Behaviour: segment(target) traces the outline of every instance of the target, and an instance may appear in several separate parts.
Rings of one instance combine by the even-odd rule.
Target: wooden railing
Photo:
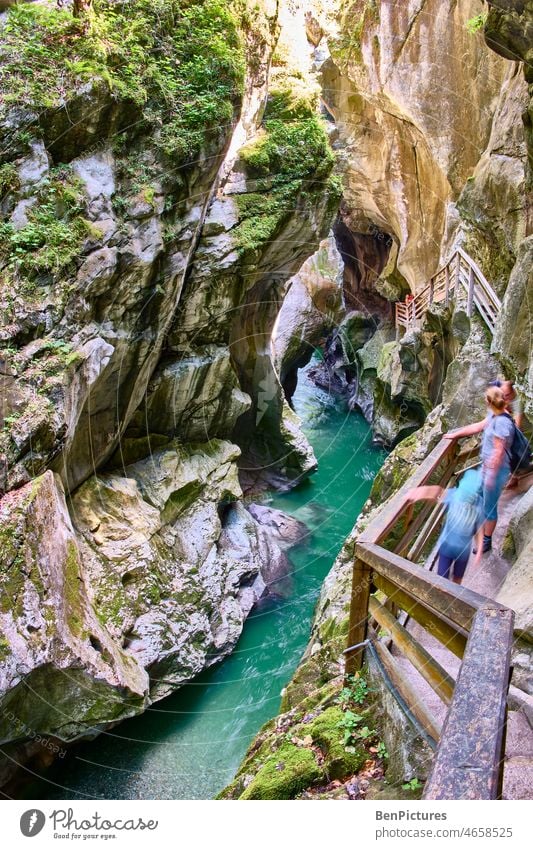
[[[446,486],[471,455],[472,451],[460,452],[456,440],[442,440],[379,514],[356,539],[352,584],[346,671],[350,675],[361,668],[365,648],[368,644],[392,686],[436,752],[432,769],[424,790],[424,799],[492,799],[501,796],[507,701],[514,616],[512,610],[428,571],[434,558],[434,550],[422,565],[402,555],[419,558],[438,530],[440,507],[425,503],[414,518],[406,506],[405,495],[412,487],[431,483]],[[442,726],[417,693],[387,642],[408,660],[449,708]],[[456,681],[406,627],[406,617],[410,617],[462,661]],[[388,641],[378,638],[377,626],[389,634]],[[395,540],[392,551],[381,543],[389,544],[392,536]]]
[[[426,312],[433,304],[442,303],[447,305],[457,298],[460,288],[466,292],[466,309],[469,318],[476,307],[492,335],[502,302],[487,281],[479,267],[466,252],[459,247],[446,264],[433,275],[423,290],[416,294],[410,302],[398,302],[395,306],[396,327],[408,330],[420,325]]]

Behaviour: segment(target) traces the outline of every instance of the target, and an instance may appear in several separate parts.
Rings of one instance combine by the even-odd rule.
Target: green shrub
[[[146,120],[158,130],[154,140],[167,154],[184,158],[194,157],[204,140],[206,132],[231,120],[236,102],[243,89],[245,64],[238,17],[231,4],[218,0],[128,0],[118,3],[107,0],[94,0],[93,14],[85,19],[74,18],[70,11],[25,4],[13,7],[3,28],[0,52],[0,84],[5,105],[16,104],[39,110],[61,106],[66,93],[73,93],[88,80],[103,79],[117,98],[132,101],[140,107]]]
[[[470,34],[474,34],[482,30],[485,24],[487,18],[486,14],[481,13],[469,19],[466,23],[466,29]]]
[[[0,268],[7,266],[12,270],[17,270],[21,276],[25,277],[48,272],[58,272],[67,266],[80,251],[88,232],[89,223],[83,217],[84,203],[83,194],[68,169],[57,169],[39,185],[36,195],[36,203],[27,210],[27,225],[17,230],[9,223],[0,223]]]
[[[262,125],[262,133],[240,151],[240,155],[248,177],[257,191],[235,196],[240,215],[240,222],[233,232],[236,247],[242,252],[256,249],[274,239],[285,222],[293,215],[300,197],[310,197],[317,192],[322,196],[339,198],[342,191],[341,183],[330,175],[335,161],[330,147],[324,121],[315,111],[316,105],[315,93],[299,84],[298,78],[283,77],[272,90]]]

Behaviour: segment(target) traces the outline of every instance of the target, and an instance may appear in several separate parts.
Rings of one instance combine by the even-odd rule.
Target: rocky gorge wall
[[[48,1],[16,6],[0,16],[2,106],[0,110],[0,346],[2,515],[0,577],[1,680],[3,779],[10,773],[10,760],[47,755],[34,737],[67,742],[88,736],[142,710],[232,651],[251,607],[270,592],[277,592],[289,566],[284,549],[303,534],[298,523],[244,508],[242,487],[275,482],[286,486],[315,467],[314,456],[285,400],[270,357],[270,335],[288,280],[327,233],[338,204],[339,184],[331,175],[334,160],[324,122],[317,113],[317,89],[286,59],[276,72],[270,64],[284,24],[278,3],[159,0],[132,0],[127,5],[98,0],[84,21]]]

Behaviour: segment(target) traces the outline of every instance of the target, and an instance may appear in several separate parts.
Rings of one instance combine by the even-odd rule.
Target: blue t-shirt
[[[481,496],[471,501],[465,501],[459,497],[457,487],[445,491],[442,502],[446,507],[446,520],[438,542],[439,553],[454,559],[468,554],[475,534],[484,521],[483,506]]]
[[[513,442],[515,429],[513,421],[506,414],[495,415],[491,412],[488,412],[487,421],[483,434],[480,457],[484,464],[490,459],[494,449],[494,438],[497,437],[504,440],[505,444],[505,452],[503,456],[502,465],[510,471],[510,465],[511,447]]]

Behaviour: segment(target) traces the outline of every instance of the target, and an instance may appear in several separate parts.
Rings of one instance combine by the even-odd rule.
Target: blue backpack
[[[511,472],[516,473],[520,470],[528,468],[531,463],[532,454],[529,442],[527,438],[514,421],[511,415],[504,413],[513,423],[514,427],[514,435],[512,444],[509,451],[510,459]]]

